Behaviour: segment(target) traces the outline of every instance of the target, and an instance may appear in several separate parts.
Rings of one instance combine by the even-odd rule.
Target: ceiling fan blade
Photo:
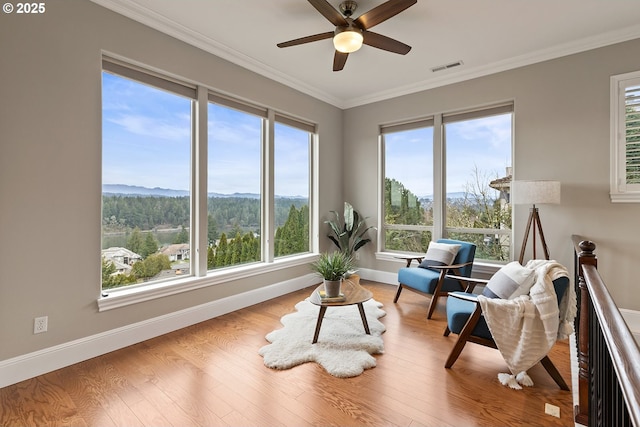
[[[390,0],[374,8],[360,16],[354,21],[359,27],[366,30],[398,14],[413,5],[417,3],[417,0]]]
[[[348,53],[344,53],[337,51],[335,51],[333,66],[333,71],[341,71],[344,67],[349,54]]]
[[[308,0],[311,5],[315,7],[319,12],[335,26],[344,26],[349,25],[345,19],[339,11],[337,10],[329,3],[325,0]]]
[[[334,33],[332,30],[331,32],[327,32],[313,35],[291,40],[289,41],[278,43],[277,46],[281,48],[293,46],[308,43],[326,39],[334,37]]]
[[[396,40],[380,34],[369,31],[364,31],[363,34],[364,39],[363,43],[373,47],[391,52],[400,54],[405,55],[411,50],[411,46],[405,44]]]

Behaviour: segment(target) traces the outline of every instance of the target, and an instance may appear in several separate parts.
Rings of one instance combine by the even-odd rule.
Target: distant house
[[[142,257],[136,253],[128,249],[121,247],[110,247],[110,248],[102,250],[102,257],[107,260],[112,262],[116,268],[116,274],[129,274],[132,268],[130,267],[136,262],[142,260]]]
[[[161,249],[160,252],[161,253],[168,256],[169,260],[172,262],[185,260],[190,258],[190,249],[189,244],[173,244],[168,246]]]
[[[504,208],[506,204],[510,203],[510,199],[512,176],[512,168],[508,167],[506,171],[507,176],[491,181],[489,185],[492,188],[500,192],[499,199],[503,208]]]

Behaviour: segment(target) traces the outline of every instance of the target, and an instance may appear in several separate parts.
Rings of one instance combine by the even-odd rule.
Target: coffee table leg
[[[362,303],[360,303],[359,302],[358,307],[361,317],[366,334],[370,335],[370,332],[368,324],[365,313],[364,308]]]
[[[327,306],[320,306],[319,314],[318,315],[317,322],[313,339],[312,344],[314,344],[317,342],[321,326],[325,312],[326,312]]]

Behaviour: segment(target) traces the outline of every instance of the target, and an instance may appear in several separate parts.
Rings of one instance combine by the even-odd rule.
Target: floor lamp
[[[532,205],[529,216],[520,253],[519,262],[523,265],[524,256],[530,232],[533,230],[533,258],[537,259],[536,250],[536,229],[540,237],[541,244],[544,251],[545,259],[549,260],[549,253],[542,227],[538,209],[535,204],[560,204],[560,181],[513,181],[511,191],[511,204],[528,204]]]

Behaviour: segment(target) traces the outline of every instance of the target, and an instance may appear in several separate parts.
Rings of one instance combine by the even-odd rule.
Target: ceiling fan
[[[336,27],[334,31],[316,34],[276,44],[281,48],[293,46],[317,41],[332,38],[336,50],[334,56],[333,71],[339,71],[343,69],[349,54],[355,52],[364,44],[387,51],[404,55],[411,50],[410,46],[383,35],[369,31],[370,28],[396,15],[415,4],[418,0],[390,0],[374,8],[355,19],[351,17],[357,7],[357,2],[350,0],[343,1],[339,6],[340,12],[333,7],[327,0],[308,0],[318,11]]]

